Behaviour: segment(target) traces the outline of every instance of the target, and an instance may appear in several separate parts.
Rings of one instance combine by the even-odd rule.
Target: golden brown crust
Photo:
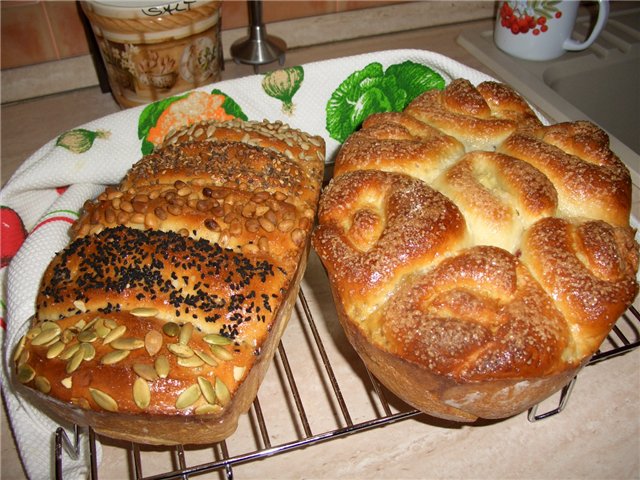
[[[541,124],[535,114],[524,100],[511,87],[495,82],[484,82],[475,87],[466,79],[455,79],[442,91],[432,90],[420,95],[405,109],[405,113],[457,139],[464,144],[467,151],[476,150],[491,150],[518,129],[527,129]]]
[[[324,200],[318,214],[319,225],[314,234],[314,247],[323,260],[340,298],[351,298],[347,311],[349,315],[365,317],[384,303],[404,276],[436,261],[449,250],[457,248],[466,241],[466,225],[460,212],[447,198],[420,181],[406,175],[372,170],[348,172],[333,180],[324,193]]]
[[[299,138],[312,138],[300,132],[253,122],[245,133],[252,136],[255,130],[278,130],[280,136],[267,148],[241,142],[242,124],[232,121],[233,128],[224,127],[215,140],[175,142],[141,159],[117,187],[109,187],[95,200],[86,203],[83,214],[73,228],[71,244],[57,254],[45,272],[37,298],[35,319],[15,351],[16,373],[35,401],[65,418],[115,438],[155,444],[208,443],[223,440],[235,430],[239,415],[249,409],[290,316],[305,267],[311,230],[322,179],[324,151],[319,145],[303,147],[296,143]],[[295,158],[277,149],[290,143],[312,155]]]
[[[612,224],[621,226],[628,225],[630,211],[631,189],[631,181],[626,167],[609,148],[609,141],[605,132],[590,122],[575,122],[558,124],[512,135],[499,148],[500,152],[526,161],[544,173],[554,184],[558,192],[560,213],[566,216],[600,219]]]
[[[610,150],[606,134],[592,123],[579,122],[542,126],[524,100],[508,86],[488,81],[475,87],[465,80],[454,80],[442,91],[429,91],[412,102],[403,113],[374,114],[347,140],[336,160],[334,178],[322,196],[313,243],[327,271],[340,321],[349,340],[372,373],[396,395],[426,413],[451,420],[472,421],[478,418],[502,418],[522,412],[552,394],[572,379],[595,353],[615,322],[637,295],[638,247],[629,224],[630,176],[623,164]],[[466,154],[455,150],[458,140],[466,148]]]

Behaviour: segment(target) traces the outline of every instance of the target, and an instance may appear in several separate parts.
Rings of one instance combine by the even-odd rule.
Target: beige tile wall
[[[80,16],[79,5],[76,1],[50,1],[30,0],[14,1],[4,0],[0,2],[2,23],[1,34],[1,68],[6,69],[31,65],[88,54],[89,48]],[[266,23],[361,9],[405,2],[397,1],[348,1],[344,0],[324,1],[282,1],[268,0],[263,2],[263,19]],[[247,3],[243,0],[228,0],[223,2],[222,29],[226,30],[248,26],[248,14]],[[167,0],[157,0],[161,3]]]

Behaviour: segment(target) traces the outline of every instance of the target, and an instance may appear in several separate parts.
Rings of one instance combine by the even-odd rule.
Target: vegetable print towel
[[[16,380],[10,369],[13,346],[26,329],[35,308],[35,298],[43,272],[54,255],[68,243],[68,228],[77,218],[84,201],[98,195],[106,185],[118,183],[133,163],[160,143],[168,132],[199,120],[210,118],[220,120],[239,119],[280,121],[315,135],[323,135],[327,144],[327,159],[332,160],[341,144],[369,114],[382,111],[400,111],[416,96],[429,89],[442,88],[454,78],[466,78],[475,84],[491,78],[439,54],[420,50],[393,50],[291,67],[215,84],[147,105],[116,113],[59,134],[28,158],[0,193],[1,236],[0,292],[0,334],[3,345],[2,383],[5,400],[23,464],[30,479],[52,478],[54,434],[60,422],[37,410],[21,398],[14,388]],[[77,461],[63,455],[64,478],[86,478],[88,470],[87,441],[81,441],[80,455]],[[96,459],[100,461],[99,445]]]

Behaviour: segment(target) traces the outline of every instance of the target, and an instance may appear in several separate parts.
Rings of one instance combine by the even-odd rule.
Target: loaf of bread
[[[73,227],[71,244],[56,255],[44,274],[32,325],[17,347],[15,355],[17,378],[36,403],[77,424],[91,426],[99,433],[115,438],[151,444],[199,444],[220,441],[235,432],[239,415],[249,410],[291,313],[305,267],[324,169],[324,141],[279,123],[230,121],[193,126],[172,135],[163,146],[136,163],[117,187],[109,187],[97,199],[86,202],[82,216]]]
[[[637,295],[638,246],[630,227],[631,183],[628,170],[609,148],[608,136],[594,124],[585,121],[544,126],[527,104],[512,88],[494,81],[475,85],[457,78],[442,91],[430,91],[416,98],[402,113],[379,113],[366,119],[361,129],[346,140],[336,159],[334,177],[321,198],[313,245],[326,268],[340,321],[349,340],[370,371],[395,395],[427,414],[455,421],[504,418],[524,411],[566,385],[597,350],[613,325]]]

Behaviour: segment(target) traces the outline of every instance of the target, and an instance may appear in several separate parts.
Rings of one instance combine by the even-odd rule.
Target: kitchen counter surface
[[[580,374],[566,409],[556,416],[537,422],[528,422],[526,413],[503,421],[469,425],[456,425],[420,416],[258,461],[234,466],[235,478],[491,478],[640,479],[640,349],[629,353],[588,367]],[[80,90],[2,106],[2,185],[24,160],[39,147],[65,130],[119,110],[111,95],[101,93],[97,86]],[[457,37],[468,26],[491,25],[491,21],[484,20],[463,24],[430,28],[298,49],[287,52],[286,66],[386,49],[417,48],[438,52],[491,75],[496,75],[455,42]],[[348,379],[353,353],[333,323],[319,325],[320,332],[327,337],[329,352],[338,364],[338,375],[344,379],[344,394],[348,401],[352,397],[350,388],[359,389],[361,380]],[[131,474],[126,451],[117,442],[105,441],[99,478],[117,479]],[[3,409],[2,424],[2,479],[24,479]],[[304,329],[294,320],[283,341],[295,348],[306,341]],[[227,62],[223,76],[224,80],[252,74],[252,67]],[[305,288],[312,288],[315,281],[326,281],[316,257],[312,256],[308,275],[314,276]],[[331,299],[313,296],[312,305],[330,304]],[[634,188],[634,213],[638,216],[638,194]],[[232,438],[228,443],[232,455],[235,442]],[[358,401],[352,401],[355,408],[358,413]],[[142,456],[155,454],[144,450]],[[186,452],[196,457],[198,452]],[[326,318],[334,319],[331,312]]]

